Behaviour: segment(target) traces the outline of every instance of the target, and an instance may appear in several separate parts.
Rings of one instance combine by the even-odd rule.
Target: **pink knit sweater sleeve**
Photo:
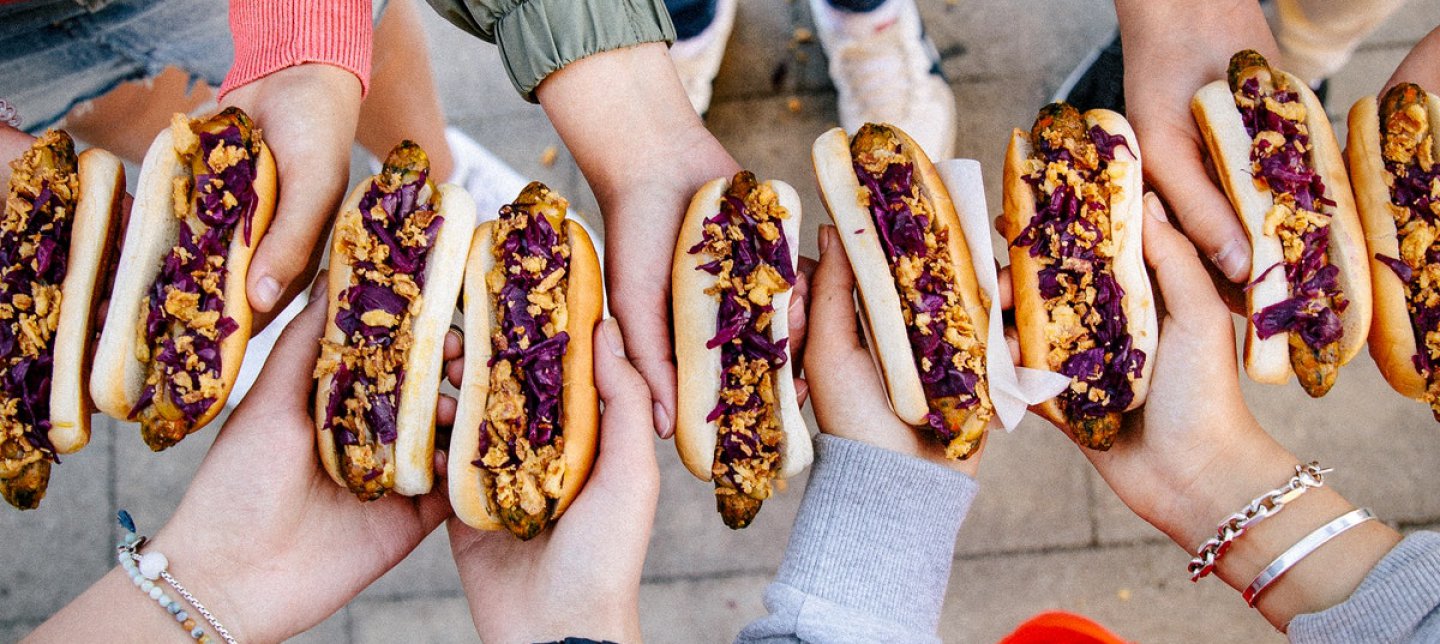
[[[234,62],[220,90],[221,99],[232,90],[284,68],[306,63],[323,63],[342,68],[356,75],[361,84],[363,94],[368,89],[373,35],[372,5],[368,0],[231,0],[229,17],[235,48]]]

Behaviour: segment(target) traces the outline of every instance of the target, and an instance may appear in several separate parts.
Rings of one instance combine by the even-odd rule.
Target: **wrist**
[[[303,631],[288,620],[295,615],[294,611],[266,614],[259,599],[267,593],[272,596],[289,585],[275,575],[253,584],[239,571],[243,568],[259,568],[233,559],[233,554],[205,547],[211,541],[197,531],[181,530],[178,536],[172,536],[168,525],[152,539],[143,552],[159,552],[165,555],[169,563],[168,570],[231,634],[238,641],[282,641]],[[285,606],[299,606],[293,602],[271,602]]]

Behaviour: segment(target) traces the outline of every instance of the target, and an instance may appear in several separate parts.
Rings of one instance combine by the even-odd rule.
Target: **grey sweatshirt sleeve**
[[[933,463],[842,438],[820,435],[816,440],[816,458],[780,571],[763,596],[769,614],[745,627],[736,640],[740,642],[939,642],[936,631],[950,573],[956,536],[979,486],[971,477]]]
[[[1288,629],[1289,640],[1298,644],[1316,644],[1364,642],[1440,642],[1440,532],[1418,532],[1404,539],[1373,568],[1352,595],[1344,602],[1318,613],[1299,615],[1293,619]]]

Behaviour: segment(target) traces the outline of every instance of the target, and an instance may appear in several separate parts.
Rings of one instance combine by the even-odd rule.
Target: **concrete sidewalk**
[[[1277,641],[1282,639],[1230,589],[1214,579],[1191,585],[1183,571],[1189,556],[1124,508],[1067,439],[1032,417],[1011,435],[997,435],[984,456],[983,490],[961,534],[941,632],[947,642],[994,642],[1032,614],[1049,609],[1073,610],[1092,616],[1134,642]],[[18,640],[113,565],[114,511],[123,506],[153,531],[172,512],[215,432],[212,428],[159,456],[144,448],[132,424],[99,421],[91,447],[65,461],[41,510],[22,514],[0,508],[0,642]],[[985,163],[990,209],[999,211],[1000,163],[1010,127],[1025,126],[1080,57],[1110,37],[1114,24],[1112,4],[1101,0],[999,2],[918,0],[959,100],[959,154]],[[1313,402],[1296,386],[1264,387],[1245,382],[1245,394],[1265,427],[1296,454],[1337,467],[1333,482],[1347,497],[1407,531],[1440,527],[1440,495],[1428,475],[1440,470],[1440,430],[1425,407],[1392,393],[1366,354],[1360,356],[1325,399]],[[670,444],[657,442],[662,472],[661,499],[642,589],[642,621],[652,642],[726,642],[747,622],[765,613],[760,595],[777,567],[803,487],[802,480],[768,504],[753,527],[737,533],[725,528],[714,512],[711,490],[688,475]],[[741,0],[740,22],[718,80],[708,125],[743,165],[763,176],[784,179],[799,189],[806,208],[803,251],[814,256],[814,230],[825,218],[810,169],[809,150],[815,135],[836,124],[834,97],[818,42],[794,43],[795,29],[811,27],[806,2]],[[550,183],[591,216],[598,211],[583,179],[540,109],[519,99],[504,78],[495,49],[467,36],[427,10],[423,12],[443,101],[450,119],[527,175]],[[324,642],[474,642],[476,638],[442,530],[423,543],[414,555],[301,640]],[[1410,0],[1331,82],[1330,109],[1337,118],[1361,95],[1375,91],[1419,37],[1440,20],[1440,0]],[[552,166],[540,162],[549,145],[561,150]],[[996,38],[999,24],[1018,37]]]

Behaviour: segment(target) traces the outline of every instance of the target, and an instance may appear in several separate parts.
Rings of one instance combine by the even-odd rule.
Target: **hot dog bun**
[[[433,484],[434,417],[443,365],[443,344],[460,290],[469,232],[473,230],[476,215],[473,200],[464,189],[449,183],[434,188],[436,214],[443,220],[428,251],[418,311],[410,311],[413,342],[404,359],[404,376],[396,404],[393,492],[413,497],[430,491]],[[337,323],[343,294],[352,284],[353,267],[349,255],[341,249],[340,235],[333,238],[327,281],[328,312],[321,360],[348,340]],[[319,377],[315,406],[318,448],[322,465],[336,483],[346,488],[333,431],[324,425],[326,407],[336,374],[332,371]],[[376,179],[363,180],[344,201],[336,223],[337,231],[346,225],[359,228],[359,204]],[[419,191],[419,201],[432,198],[429,185]]]
[[[1264,234],[1265,219],[1275,202],[1264,181],[1252,176],[1252,139],[1245,129],[1229,82],[1220,79],[1201,88],[1192,99],[1191,108],[1223,186],[1250,239],[1252,250],[1251,285],[1247,295],[1247,326],[1244,355],[1246,372],[1259,383],[1284,384],[1293,373],[1288,333],[1278,333],[1262,340],[1251,317],[1257,311],[1291,297],[1284,270],[1266,271],[1284,260],[1280,237]],[[1310,161],[1327,188],[1327,196],[1334,201],[1329,224],[1329,262],[1339,269],[1339,288],[1350,304],[1338,313],[1344,330],[1338,348],[1339,366],[1348,362],[1362,349],[1370,324],[1372,308],[1369,271],[1362,229],[1340,150],[1324,108],[1305,82],[1286,72],[1271,67],[1271,75],[1298,94],[1307,114],[1304,120],[1310,134]]]
[[[892,408],[898,417],[913,426],[925,426],[931,411],[909,339],[900,292],[874,221],[866,205],[870,196],[857,177],[850,137],[839,127],[822,134],[812,146],[812,157],[823,203],[834,222],[856,277],[863,323],[872,353],[883,377]],[[901,142],[900,151],[913,165],[913,177],[922,199],[929,204],[938,225],[949,231],[945,247],[954,276],[953,286],[973,329],[979,329],[975,339],[983,346],[989,317],[985,299],[979,288],[966,239],[950,196],[934,167],[919,145],[899,128],[886,124],[866,126],[872,131],[892,134]],[[979,435],[956,438],[957,457],[965,458],[979,447]],[[979,406],[989,408],[987,393]]]
[[[161,269],[161,263],[178,241],[181,220],[176,217],[173,200],[175,179],[192,176],[175,148],[173,127],[158,133],[143,162],[118,264],[122,269],[117,273],[95,359],[90,382],[91,393],[98,410],[119,419],[127,419],[141,398],[146,378],[146,364],[137,357],[137,341],[147,312],[141,306]],[[246,293],[247,272],[254,253],[274,214],[277,191],[276,165],[268,147],[261,141],[255,163],[254,189],[257,200],[251,220],[249,244],[238,228],[230,242],[226,258],[227,271],[223,286],[224,305],[222,315],[235,321],[237,329],[220,342],[220,395],[188,429],[190,433],[206,425],[223,409],[239,370],[251,332],[252,313]]]
[[[1424,400],[1429,384],[1414,360],[1420,350],[1408,308],[1406,286],[1392,269],[1375,257],[1379,255],[1399,259],[1401,255],[1393,204],[1382,149],[1382,126],[1379,116],[1379,104],[1373,95],[1358,100],[1348,114],[1348,143],[1346,151],[1351,180],[1367,244],[1373,291],[1374,310],[1369,337],[1370,352],[1383,376],[1396,391],[1410,398]],[[1440,123],[1440,97],[1428,92],[1425,103],[1432,133]]]
[[[714,217],[732,180],[722,177],[705,183],[692,199],[681,227],[672,266],[672,287],[678,391],[675,443],[681,459],[693,475],[704,481],[711,481],[719,429],[717,421],[706,419],[717,404],[722,385],[721,347],[705,348],[715,334],[720,305],[718,299],[707,291],[717,282],[716,276],[697,268],[714,258],[687,250],[702,242],[705,220]],[[786,435],[781,447],[779,477],[788,478],[801,472],[812,460],[812,447],[808,429],[798,406],[791,361],[786,361],[776,371],[774,377],[777,421]],[[791,186],[779,181],[765,181],[789,216],[781,221],[781,230],[791,251],[790,263],[793,270],[798,266],[799,235],[801,224],[801,207],[799,197]],[[770,323],[770,340],[789,338],[788,313],[790,293],[788,289],[775,295],[771,301],[774,313]]]
[[[508,527],[488,504],[495,491],[484,469],[473,463],[480,458],[480,432],[490,398],[490,360],[495,351],[492,342],[496,317],[487,277],[495,267],[494,253],[496,222],[487,222],[475,230],[465,265],[463,294],[465,352],[463,372],[448,458],[449,498],[458,519],[479,530],[500,530]],[[594,379],[593,334],[604,307],[601,268],[593,242],[578,221],[567,219],[563,222],[570,252],[565,293],[567,322],[564,329],[569,336],[562,363],[561,434],[563,438],[563,478],[545,525],[560,518],[586,483],[596,455],[599,426],[599,402]],[[518,537],[531,538],[543,528],[542,524],[532,533]],[[522,195],[532,192],[538,184],[532,184]]]
[[[1103,233],[1113,244],[1113,274],[1124,293],[1123,308],[1126,318],[1126,328],[1135,348],[1147,355],[1138,377],[1130,382],[1133,398],[1124,410],[1136,409],[1144,403],[1153,371],[1153,359],[1158,343],[1158,325],[1153,294],[1143,255],[1143,184],[1139,146],[1133,129],[1122,116],[1110,110],[1096,109],[1080,114],[1086,129],[1098,126],[1108,134],[1123,136],[1126,144],[1113,147],[1114,158],[1106,163],[1108,176],[1116,190],[1109,201],[1110,230]],[[1025,164],[1034,152],[1030,133],[1016,128],[1012,133],[1004,168],[1004,210],[996,226],[1010,243],[1011,277],[1022,367],[1054,371],[1049,359],[1053,347],[1047,331],[1052,319],[1039,285],[1042,257],[1032,256],[1029,248],[1016,245],[1015,240],[1036,216],[1036,192],[1025,179]],[[1090,427],[1097,421],[1087,421],[1085,428],[1064,413],[1059,398],[1053,398],[1037,406],[1036,413],[1068,431],[1089,448],[1106,449],[1117,427]]]
[[[97,292],[103,285],[109,262],[113,257],[120,225],[121,204],[125,193],[124,167],[117,157],[101,149],[89,149],[78,156],[78,166],[81,191],[71,232],[67,274],[62,287],[62,305],[55,338],[52,379],[50,440],[58,453],[72,453],[84,447],[89,441],[92,404],[88,391],[92,342],[98,322],[98,306],[102,298]]]

